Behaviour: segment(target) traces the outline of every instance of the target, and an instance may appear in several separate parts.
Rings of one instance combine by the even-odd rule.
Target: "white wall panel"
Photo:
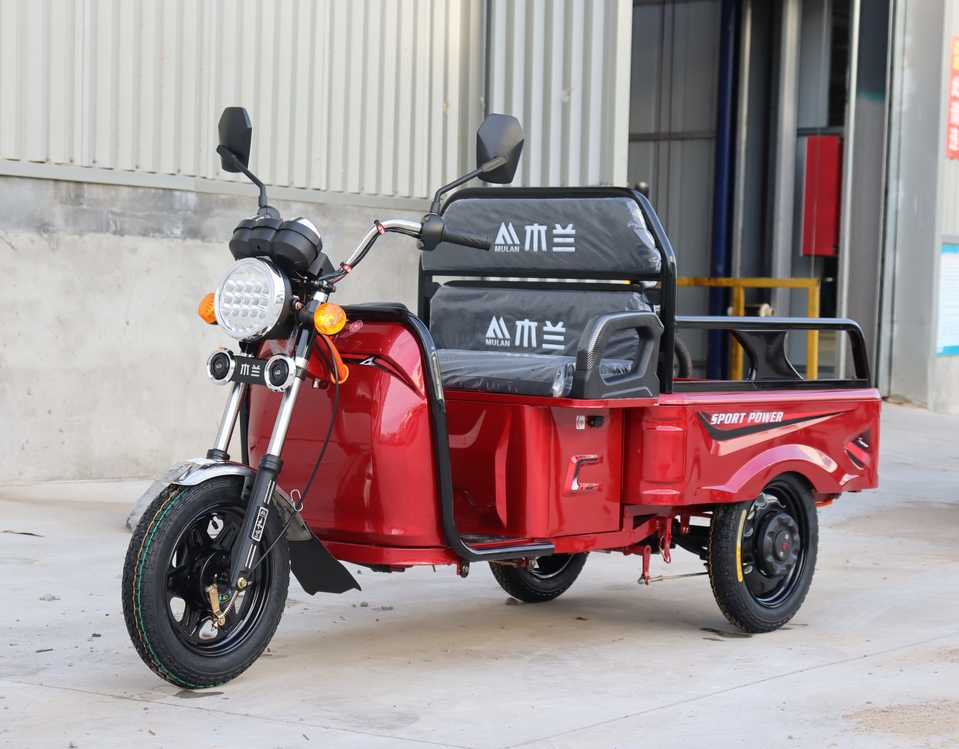
[[[628,140],[628,121],[624,107],[617,108],[617,91],[630,70],[630,38],[621,25],[631,23],[632,3],[612,0],[491,0],[488,93],[489,110],[518,116],[525,128],[526,143],[523,160],[515,183],[533,186],[625,184],[627,173],[625,146]]]
[[[472,134],[482,113],[486,21],[484,0],[55,0],[0,0],[0,160],[79,166],[136,173],[235,181],[239,178],[221,172],[215,152],[216,124],[224,106],[245,105],[254,123],[253,169],[269,185],[371,195],[424,198],[439,184],[462,173],[472,156]]]

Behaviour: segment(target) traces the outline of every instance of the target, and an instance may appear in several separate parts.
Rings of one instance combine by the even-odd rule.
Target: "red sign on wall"
[[[946,153],[947,158],[959,159],[959,36],[953,36],[951,45],[948,113],[948,119]]]
[[[806,138],[805,180],[802,244],[802,256],[837,256],[839,241],[840,212],[842,173],[842,143],[839,136],[810,136]]]

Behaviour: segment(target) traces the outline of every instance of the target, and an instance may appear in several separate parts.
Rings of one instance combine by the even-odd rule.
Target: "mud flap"
[[[342,563],[335,559],[318,538],[311,534],[309,540],[288,540],[292,573],[306,592],[311,595],[321,592],[340,594],[351,589],[362,589]]]

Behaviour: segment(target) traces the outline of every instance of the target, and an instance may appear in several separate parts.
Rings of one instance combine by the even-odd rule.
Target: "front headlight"
[[[215,293],[214,306],[217,323],[232,337],[241,341],[251,341],[265,337],[275,328],[283,323],[289,314],[291,294],[289,281],[270,260],[263,258],[246,258],[235,263],[221,280]]]

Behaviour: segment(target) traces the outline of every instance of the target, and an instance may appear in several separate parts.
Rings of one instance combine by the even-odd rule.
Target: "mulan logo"
[[[502,347],[509,347],[511,338],[507,326],[503,317],[498,318],[493,315],[485,337],[485,342],[487,346]]]
[[[517,253],[521,251],[533,253],[547,252],[562,253],[574,253],[576,249],[576,229],[573,223],[566,225],[554,222],[552,230],[548,225],[535,222],[530,224],[520,225],[525,235],[522,243],[513,223],[502,222],[497,233],[493,248],[495,252],[504,253]]]
[[[501,225],[494,243],[494,252],[519,252],[520,248],[520,242],[511,222],[508,224],[504,222]]]

